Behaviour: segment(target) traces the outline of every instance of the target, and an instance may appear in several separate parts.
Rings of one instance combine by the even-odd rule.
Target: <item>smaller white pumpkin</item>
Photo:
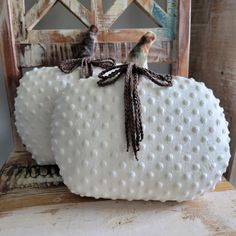
[[[51,115],[53,110],[54,101],[61,93],[61,92],[66,86],[69,81],[75,75],[78,79],[79,73],[73,73],[66,75],[60,71],[59,67],[44,67],[40,69],[36,68],[24,74],[20,81],[20,85],[17,89],[17,96],[15,100],[15,115],[17,131],[21,137],[23,142],[26,146],[26,149],[32,153],[32,158],[36,160],[38,164],[54,164],[55,162],[51,151],[50,134]]]
[[[32,153],[32,158],[36,160],[38,164],[56,164],[51,150],[51,140],[50,131],[51,117],[55,99],[62,94],[61,93],[68,83],[73,79],[78,80],[80,76],[80,69],[76,68],[81,66],[80,63],[87,65],[87,60],[94,57],[95,45],[98,29],[95,25],[91,25],[86,33],[85,33],[79,53],[79,58],[70,60],[63,61],[60,65],[61,70],[57,67],[50,67],[36,68],[32,71],[26,72],[20,81],[20,85],[17,89],[17,96],[15,100],[15,116],[16,122],[15,122],[18,132],[21,137],[23,142],[26,146],[26,149]],[[101,71],[98,67],[92,72],[96,75]],[[72,73],[68,74],[61,72],[73,71]]]
[[[51,149],[51,142],[50,127],[52,114],[55,100],[60,97],[63,90],[72,79],[79,80],[79,68],[69,74],[64,73],[57,67],[44,67],[42,68],[36,68],[31,71],[25,73],[25,74],[20,80],[20,85],[17,89],[17,96],[15,100],[15,117],[16,121],[15,123],[19,134],[28,151],[32,153],[32,158],[36,160],[38,164],[56,164]],[[99,68],[94,68],[94,74],[96,75],[102,70]]]

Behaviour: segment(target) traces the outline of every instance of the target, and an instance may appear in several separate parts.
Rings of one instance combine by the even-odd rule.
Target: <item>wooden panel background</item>
[[[190,14],[191,0],[166,0],[166,11],[154,0],[116,0],[107,11],[103,10],[103,0],[90,0],[90,9],[88,9],[78,0],[38,0],[29,10],[25,11],[25,0],[0,0],[0,6],[1,54],[3,59],[6,85],[8,94],[10,114],[13,128],[13,134],[16,146],[16,151],[24,151],[24,148],[15,130],[14,121],[14,98],[16,94],[16,87],[21,76],[22,68],[38,66],[51,66],[55,65],[60,61],[68,58],[77,57],[81,39],[84,32],[78,29],[46,30],[35,30],[34,27],[53,7],[58,1],[62,4],[87,27],[93,24],[97,25],[100,31],[96,51],[96,57],[114,57],[119,61],[124,61],[132,47],[144,32],[151,30],[157,34],[157,41],[152,48],[149,58],[149,62],[168,63],[172,65],[172,73],[187,76],[188,72],[189,48],[190,24]],[[135,3],[143,11],[156,23],[156,28],[148,29],[121,29],[117,30],[111,29],[112,24],[118,19],[131,3]]]
[[[192,3],[192,18],[190,62],[190,75],[198,80],[205,82],[207,86],[213,89],[215,95],[220,98],[221,104],[224,108],[226,117],[230,124],[231,140],[231,151],[233,157],[234,155],[236,147],[236,77],[236,46],[235,42],[236,34],[236,0],[201,0],[203,1],[193,0]],[[231,173],[235,175],[234,178],[236,182],[236,173]],[[234,160],[235,169],[236,171],[236,163]]]

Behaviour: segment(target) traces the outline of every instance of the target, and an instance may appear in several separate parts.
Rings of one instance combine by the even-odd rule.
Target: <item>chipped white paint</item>
[[[56,2],[58,0],[39,0],[41,1],[37,1],[31,9],[26,13],[25,18],[26,26],[27,30],[32,30],[37,23],[42,19],[53,6]]]
[[[85,7],[77,0],[59,0],[79,19],[88,27],[92,24],[94,24],[94,22],[92,20],[92,16],[90,11]]]
[[[48,236],[50,231],[50,236],[58,236],[65,235],[69,236],[80,235],[86,236],[93,235],[134,235],[139,236],[146,234],[150,236],[167,235],[175,236],[184,235],[198,236],[213,235],[236,235],[236,217],[235,213],[236,209],[236,191],[227,191],[225,192],[213,192],[209,193],[203,197],[190,202],[180,203],[167,202],[169,203],[135,201],[134,202],[120,201],[100,201],[54,205],[26,208],[9,212],[1,212],[0,229],[0,234],[6,236],[20,236],[25,235],[44,236]]]
[[[25,47],[24,54],[20,54],[20,61],[24,62],[27,66],[28,65],[33,61],[34,61],[36,65],[40,65],[42,60],[42,54],[44,50],[45,49],[41,47],[40,44],[35,44],[37,45],[31,46],[28,45]]]
[[[129,5],[129,4],[133,2],[133,0],[125,0],[119,1],[121,0],[116,0],[110,8],[109,8],[107,12],[97,18],[97,22],[96,23],[99,29],[104,30],[105,30],[109,29],[112,25],[126,9]]]

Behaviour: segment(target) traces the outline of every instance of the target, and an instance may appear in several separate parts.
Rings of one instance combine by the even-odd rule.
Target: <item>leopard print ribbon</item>
[[[61,62],[58,67],[60,68],[62,72],[66,73],[70,73],[74,71],[76,68],[80,67],[80,77],[83,78],[88,78],[93,75],[93,66],[98,67],[105,69],[112,67],[116,64],[115,60],[111,58],[108,58],[94,59],[90,57],[83,57],[81,58],[72,59],[68,59],[66,60]]]

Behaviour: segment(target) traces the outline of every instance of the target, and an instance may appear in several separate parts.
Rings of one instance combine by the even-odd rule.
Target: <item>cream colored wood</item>
[[[213,235],[236,235],[236,191],[213,192],[209,193],[202,197],[192,201],[182,203],[170,202],[165,203],[137,201],[130,202],[126,201],[114,201],[108,200],[100,201],[78,202],[53,205],[38,206],[9,211],[1,211],[0,234],[6,236],[20,236],[25,235],[44,236],[48,235],[52,236],[71,235],[69,236],[80,235],[137,235],[153,235],[158,236],[169,235],[173,236],[186,235],[196,236]]]

